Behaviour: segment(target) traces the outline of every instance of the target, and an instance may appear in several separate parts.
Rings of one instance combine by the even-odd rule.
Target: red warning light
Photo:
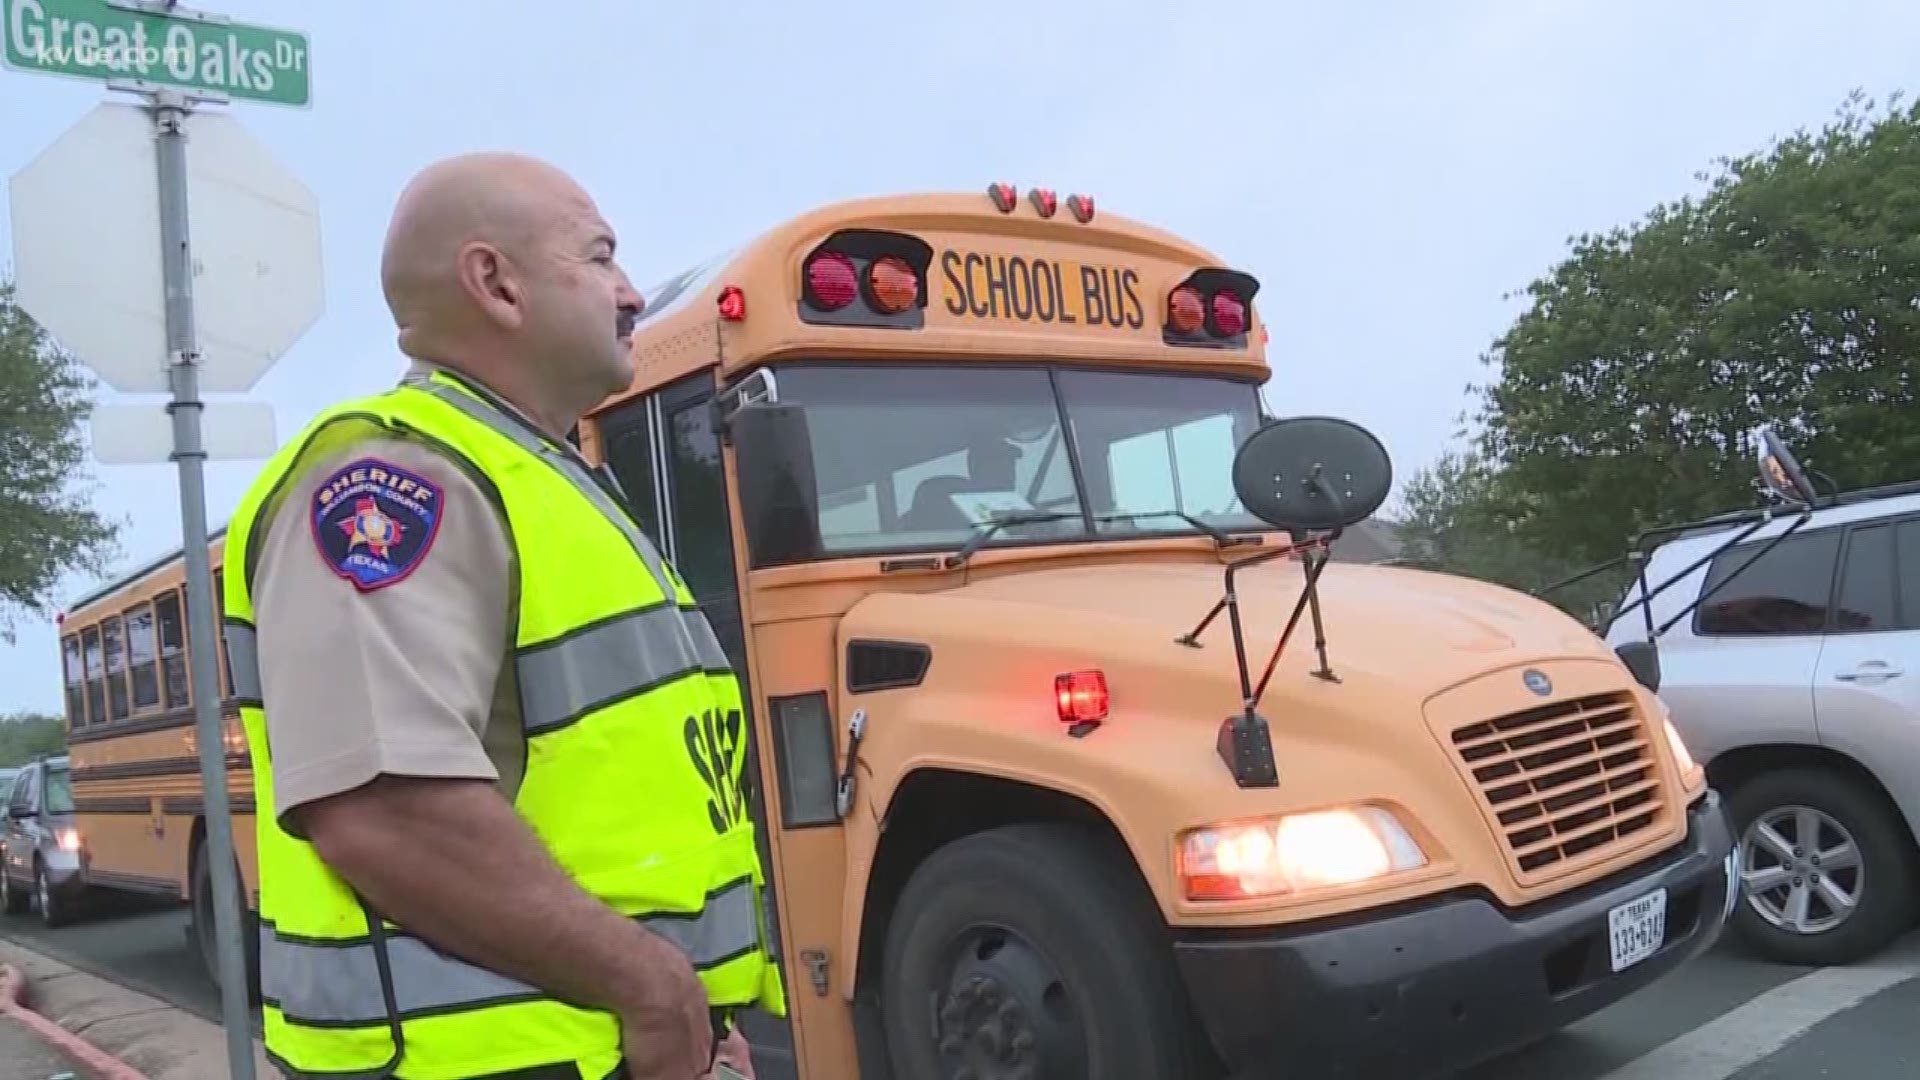
[[[1010,213],[1015,207],[1017,203],[1017,191],[1012,184],[1001,182],[990,185],[988,191],[997,209],[1004,213]]]
[[[730,285],[724,288],[719,296],[717,304],[719,318],[728,321],[740,321],[744,319],[746,311],[746,304],[743,291],[739,287]]]
[[[1082,223],[1090,222],[1094,215],[1094,201],[1091,196],[1076,194],[1069,196],[1068,206],[1076,220]]]
[[[855,299],[859,287],[858,278],[851,259],[840,252],[822,252],[807,264],[806,271],[809,285],[821,308],[828,310],[837,310],[845,307]]]
[[[1048,189],[1042,188],[1034,188],[1029,193],[1029,197],[1039,215],[1044,218],[1051,218],[1057,212],[1058,202],[1055,193]]]
[[[1089,670],[1057,674],[1055,687],[1059,719],[1065,724],[1098,723],[1107,716],[1109,707],[1109,694],[1103,670]]]
[[[1246,311],[1244,302],[1231,290],[1222,290],[1214,294],[1211,305],[1214,323],[1220,335],[1230,337],[1243,333],[1246,329]]]

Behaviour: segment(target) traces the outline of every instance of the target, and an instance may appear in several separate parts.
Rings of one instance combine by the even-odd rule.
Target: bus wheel
[[[195,850],[191,868],[191,927],[193,942],[207,976],[217,988],[221,986],[213,882],[206,844],[202,843]],[[242,924],[243,964],[247,973],[249,1003],[259,1004],[258,922],[256,917],[242,898],[239,906]],[[236,867],[235,882],[241,881]]]
[[[1022,824],[971,835],[935,852],[918,868],[903,891],[887,932],[882,989],[884,1021],[896,1076],[945,1080],[1154,1080],[1190,1076],[1188,1011],[1157,912],[1121,858],[1088,829],[1064,824]]]

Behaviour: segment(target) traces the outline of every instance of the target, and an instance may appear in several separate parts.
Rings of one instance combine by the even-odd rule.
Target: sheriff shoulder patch
[[[441,517],[442,488],[418,474],[372,457],[352,462],[330,475],[313,493],[309,516],[316,545],[331,569],[364,593],[402,582],[422,563],[435,538]]]

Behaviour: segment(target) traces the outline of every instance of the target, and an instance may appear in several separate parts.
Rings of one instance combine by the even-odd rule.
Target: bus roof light
[[[1231,289],[1222,289],[1213,295],[1210,307],[1215,333],[1225,337],[1234,337],[1246,331],[1246,310],[1244,302]]]
[[[1017,203],[1017,192],[1013,184],[1002,182],[991,184],[988,191],[997,209],[1004,213],[1011,213]]]
[[[1043,188],[1034,188],[1029,192],[1029,196],[1036,210],[1042,218],[1052,218],[1057,211],[1058,203],[1055,193],[1049,189]]]
[[[723,288],[717,303],[719,318],[728,321],[743,321],[746,311],[744,293],[739,287],[730,285]]]
[[[825,310],[835,311],[848,306],[855,298],[859,289],[857,276],[852,260],[840,252],[826,251],[817,255],[807,263],[806,277],[810,303]]]
[[[1057,674],[1055,682],[1056,702],[1059,720],[1083,730],[1099,723],[1108,716],[1110,699],[1103,670],[1096,669]]]
[[[873,262],[869,268],[867,280],[870,294],[877,309],[888,314],[895,314],[906,310],[917,301],[919,288],[918,276],[909,264],[896,256],[883,256]]]
[[[1193,287],[1183,285],[1173,290],[1169,297],[1169,321],[1173,328],[1182,333],[1192,333],[1204,323],[1205,309],[1199,293]]]
[[[1091,221],[1094,215],[1094,199],[1090,196],[1079,194],[1072,194],[1068,200],[1068,206],[1076,220],[1082,223],[1087,223]]]

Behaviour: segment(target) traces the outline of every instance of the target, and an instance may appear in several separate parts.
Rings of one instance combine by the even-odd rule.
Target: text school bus
[[[1177,237],[1069,199],[997,185],[987,194],[889,197],[828,207],[788,222],[653,292],[634,336],[635,385],[581,424],[579,447],[617,479],[637,520],[673,558],[747,685],[750,716],[690,740],[690,766],[710,777],[717,828],[752,800],[770,873],[765,909],[788,983],[789,1015],[748,1017],[761,1076],[806,1080],[1426,1076],[1528,1043],[1654,980],[1713,942],[1730,906],[1731,842],[1719,804],[1649,693],[1593,633],[1545,602],[1460,577],[1324,561],[1338,534],[1386,497],[1391,467],[1371,435],[1334,419],[1267,420],[1258,393],[1269,373],[1253,278]]]

